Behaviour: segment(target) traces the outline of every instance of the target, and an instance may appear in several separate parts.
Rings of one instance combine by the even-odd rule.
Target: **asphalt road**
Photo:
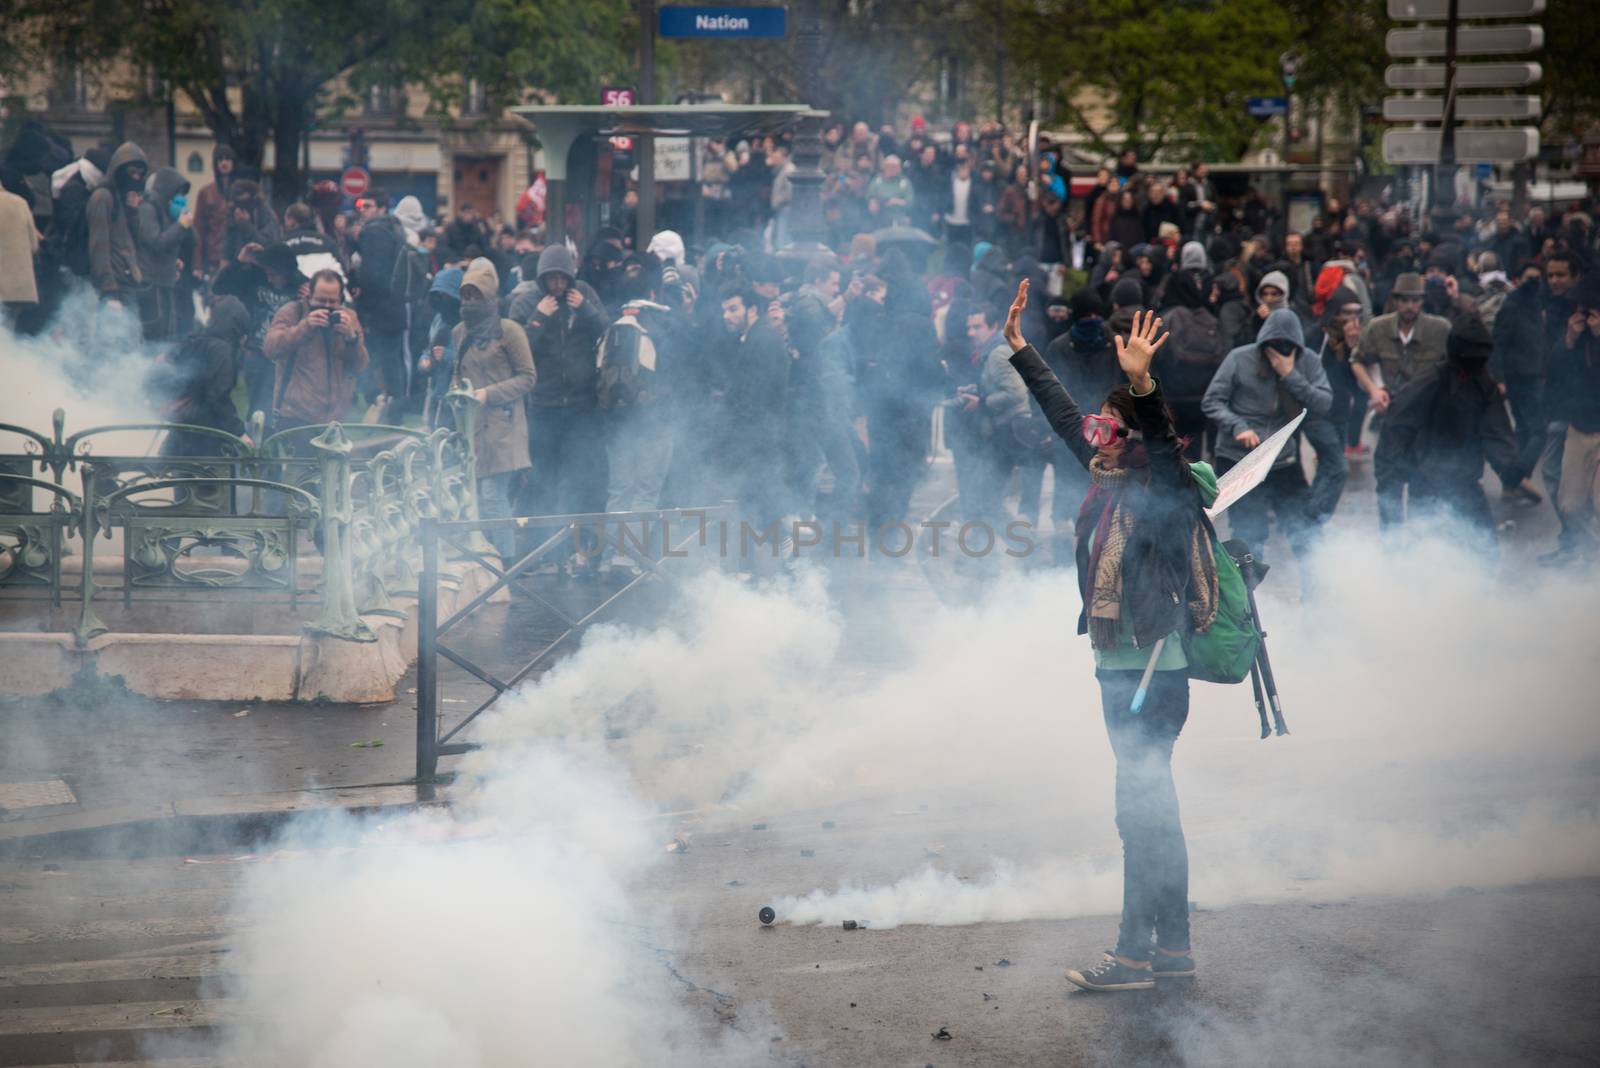
[[[1176,989],[1124,995],[1083,995],[1064,982],[1062,969],[1092,962],[1114,937],[1115,917],[1098,897],[1082,908],[1031,910],[1068,918],[883,926],[880,916],[858,915],[866,928],[757,922],[758,908],[850,882],[883,886],[926,867],[960,884],[981,884],[998,856],[1026,865],[1069,856],[1114,872],[1117,847],[1103,789],[1109,756],[1096,748],[1074,772],[1088,779],[1028,807],[997,805],[1004,767],[950,789],[859,788],[830,794],[825,805],[779,804],[758,811],[712,808],[658,817],[657,860],[627,887],[640,916],[612,918],[644,952],[631,966],[642,981],[669,990],[711,1049],[758,1051],[733,1063],[806,1064],[1554,1065],[1594,1063],[1600,1044],[1600,884],[1593,855],[1575,863],[1582,877],[1370,890],[1340,882],[1340,857],[1297,842],[1282,848],[1300,864],[1208,899],[1207,882],[1239,826],[1269,846],[1285,829],[1267,816],[1243,821],[1340,760],[1368,769],[1338,796],[1348,826],[1382,836],[1397,784],[1407,784],[1406,807],[1443,826],[1485,823],[1484,807],[1509,799],[1550,804],[1568,820],[1593,822],[1593,735],[1572,742],[1580,765],[1553,779],[1516,764],[1473,766],[1462,777],[1412,776],[1403,761],[1369,761],[1358,738],[1254,743],[1287,747],[1227,798],[1237,739],[1203,732],[1188,748],[1200,786],[1183,794],[1196,870],[1193,923],[1201,977]],[[239,1002],[223,978],[239,970],[238,886],[260,861],[225,855],[81,859],[36,854],[0,863],[0,1066],[93,1063],[215,1064],[215,1039],[243,1020],[261,1021],[263,1005]],[[245,718],[219,707],[93,709],[8,706],[8,736],[33,739],[0,757],[6,777],[52,770],[106,804],[239,782],[247,790],[388,781],[410,771],[408,708],[253,708]],[[939,601],[923,569],[874,564],[871,582],[840,587],[853,664],[865,681],[901,655],[894,618],[930,613]],[[1514,562],[1548,546],[1548,522],[1516,511],[1507,554]],[[491,619],[478,642],[485,656],[513,663],[529,634]],[[1371,523],[1362,469],[1357,468],[1346,522]],[[555,936],[564,918],[533,913],[512,920]],[[465,703],[471,689],[455,678],[445,691]],[[1079,786],[1101,803],[1072,808]],[[351,742],[387,738],[385,747],[352,749]],[[686,851],[664,852],[682,834]]]

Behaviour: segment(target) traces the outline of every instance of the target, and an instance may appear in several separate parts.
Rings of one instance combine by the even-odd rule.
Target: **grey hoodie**
[[[192,232],[170,217],[169,206],[173,197],[187,194],[191,184],[179,171],[170,167],[161,167],[151,172],[146,184],[146,196],[137,211],[135,235],[140,269],[146,283],[164,287],[176,285],[179,273],[178,262],[181,255],[186,259]]]
[[[567,407],[592,408],[596,401],[597,377],[596,355],[600,338],[609,324],[606,309],[592,287],[576,278],[576,262],[573,253],[563,243],[548,246],[539,257],[537,278],[531,286],[525,281],[511,295],[509,318],[525,328],[536,367],[537,381],[530,402],[536,407]],[[582,293],[584,300],[578,309],[570,308],[564,296],[556,311],[547,316],[537,309],[546,294],[545,280],[556,273],[567,276],[570,288]]]
[[[1286,305],[1290,292],[1289,280],[1283,271],[1274,270],[1266,273],[1256,287],[1255,293],[1256,301],[1264,303],[1262,289],[1269,286],[1276,287],[1283,295],[1282,299]]]
[[[1236,440],[1236,435],[1252,429],[1263,441],[1297,414],[1292,405],[1285,404],[1279,390],[1313,416],[1328,414],[1332,403],[1332,391],[1320,361],[1305,348],[1302,328],[1298,316],[1289,308],[1279,308],[1269,315],[1259,331],[1255,343],[1235,348],[1224,358],[1202,400],[1203,413],[1218,427],[1216,457],[1237,462],[1251,450]],[[1279,380],[1261,347],[1269,340],[1287,339],[1296,346],[1295,365],[1289,375]],[[1286,445],[1273,464],[1275,469],[1298,463],[1298,448]]]
[[[1182,246],[1180,254],[1180,270],[1192,270],[1210,271],[1210,264],[1203,245],[1197,241],[1189,241]]]
[[[91,280],[102,298],[127,300],[143,283],[134,236],[133,213],[126,208],[123,190],[118,186],[119,172],[135,163],[147,166],[145,155],[136,143],[126,142],[112,154],[104,182],[93,191],[87,203],[86,212]]]

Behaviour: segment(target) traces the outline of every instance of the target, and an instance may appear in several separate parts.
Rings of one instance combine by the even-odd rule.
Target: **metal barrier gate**
[[[691,548],[709,548],[708,529],[712,523],[726,523],[736,514],[732,503],[702,508],[491,519],[442,520],[424,517],[419,526],[423,564],[419,585],[416,776],[419,784],[433,781],[440,756],[463,754],[477,746],[457,740],[463,730],[505,693],[512,690],[613,605],[652,577],[677,585],[687,576],[672,564],[691,556]],[[554,617],[564,629],[505,679],[442,639],[503,590],[513,589]],[[554,603],[531,583],[530,569],[576,541],[584,532],[599,533],[602,543],[607,526],[620,533],[611,544],[617,556],[629,558],[640,570],[619,588],[599,590],[604,599],[578,616]],[[447,619],[439,620],[440,551],[448,546],[461,559],[475,561],[495,574],[495,580]],[[494,693],[446,731],[440,720],[440,656],[490,687]],[[507,567],[481,537],[485,531],[529,529],[554,530],[537,546]],[[650,532],[658,530],[662,554],[653,556]],[[624,536],[630,525],[647,532],[637,540]]]

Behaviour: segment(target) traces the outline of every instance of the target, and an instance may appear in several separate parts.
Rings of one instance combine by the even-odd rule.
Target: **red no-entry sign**
[[[370,174],[365,168],[354,166],[349,168],[342,174],[340,182],[341,188],[344,194],[352,198],[357,198],[363,195],[369,190],[371,183]]]

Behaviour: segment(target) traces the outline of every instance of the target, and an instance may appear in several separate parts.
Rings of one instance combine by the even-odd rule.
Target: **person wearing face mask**
[[[1413,379],[1394,396],[1374,459],[1381,529],[1390,533],[1407,519],[1401,489],[1409,485],[1411,518],[1446,518],[1464,521],[1475,533],[1479,545],[1490,550],[1495,546],[1495,527],[1480,480],[1486,460],[1507,487],[1516,486],[1534,501],[1542,498],[1520,462],[1506,407],[1487,368],[1494,341],[1477,314],[1456,313],[1447,340],[1447,359]]]
[[[139,300],[145,340],[156,342],[168,340],[178,333],[178,311],[175,298],[182,265],[192,256],[192,216],[187,207],[187,194],[191,184],[173,167],[161,167],[152,172],[146,184],[145,194],[136,211],[135,233],[140,269],[148,287]]]
[[[1218,474],[1223,475],[1259,445],[1304,410],[1308,419],[1326,418],[1332,406],[1332,391],[1319,358],[1306,350],[1299,317],[1289,308],[1279,308],[1268,316],[1254,344],[1233,349],[1223,360],[1202,399],[1203,413],[1217,427],[1216,454]],[[1284,444],[1261,486],[1235,504],[1228,514],[1233,535],[1247,543],[1258,561],[1263,559],[1271,512],[1303,566],[1316,529],[1311,522],[1310,492],[1300,461],[1299,434]]]
[[[460,287],[459,321],[451,333],[451,344],[456,353],[455,384],[468,384],[480,406],[475,423],[473,444],[476,463],[479,512],[483,518],[502,518],[511,516],[512,483],[519,473],[531,468],[526,414],[523,398],[535,388],[537,375],[525,331],[514,320],[501,318],[498,304],[499,278],[491,262],[479,259],[463,275]],[[515,551],[515,534],[508,528],[488,530],[486,536],[504,560],[511,560]]]
[[[1203,509],[1216,498],[1216,482],[1208,463],[1185,463],[1170,411],[1149,369],[1166,337],[1154,312],[1137,313],[1128,339],[1115,338],[1117,360],[1128,382],[1112,391],[1097,414],[1086,414],[1017,328],[1029,291],[1024,280],[1003,329],[1012,363],[1055,432],[1089,474],[1091,485],[1077,516],[1075,553],[1083,606],[1076,632],[1090,636],[1104,718],[1116,762],[1116,820],[1124,851],[1124,900],[1117,946],[1098,964],[1065,972],[1069,982],[1091,991],[1149,989],[1161,982],[1195,975],[1188,916],[1188,857],[1171,770],[1172,751],[1189,709],[1188,666],[1181,637],[1209,629],[1217,616],[1218,588],[1213,551]],[[1131,701],[1158,642],[1162,642],[1143,707],[1134,714]]]
[[[145,286],[138,260],[138,250],[134,236],[136,212],[141,201],[148,167],[142,148],[128,141],[113,153],[105,180],[91,195],[85,209],[89,250],[90,278],[100,297],[113,309],[121,308],[137,300]]]
[[[207,324],[188,339],[167,360],[172,398],[163,413],[165,421],[219,430],[249,440],[245,426],[231,397],[239,375],[241,354],[250,334],[250,315],[242,302],[233,296],[221,296],[212,302]],[[160,453],[165,456],[217,456],[222,439],[189,431],[173,431],[166,436]]]

